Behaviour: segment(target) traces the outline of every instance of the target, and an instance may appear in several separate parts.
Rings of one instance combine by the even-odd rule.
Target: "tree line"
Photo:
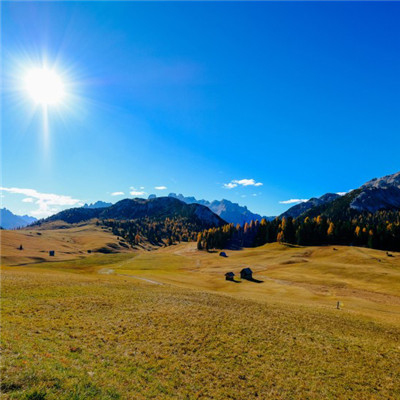
[[[124,238],[131,246],[139,245],[144,242],[148,242],[153,245],[161,246],[166,245],[171,245],[178,242],[196,241],[197,233],[203,226],[186,218],[167,218],[163,219],[145,218],[139,218],[141,219],[127,220],[106,219],[96,223],[111,228],[114,235]]]
[[[400,211],[380,211],[373,214],[361,214],[352,218],[332,219],[322,216],[300,218],[284,217],[269,221],[265,219],[252,221],[243,225],[226,224],[220,227],[207,228],[195,221],[180,217],[163,219],[143,218],[132,220],[120,220],[108,219],[97,223],[112,229],[113,234],[123,238],[133,246],[146,242],[160,246],[167,246],[182,242],[197,241],[197,249],[204,250],[249,247],[259,246],[267,243],[278,242],[301,245],[349,245],[360,246],[383,250],[400,251]]]
[[[252,221],[243,225],[234,226],[230,224],[222,227],[205,230],[197,235],[197,249],[222,249],[228,247],[252,247],[274,242],[283,242],[291,244],[304,245],[349,245],[360,246],[383,250],[400,251],[400,211],[379,211],[373,214],[361,214],[355,217],[342,220],[338,219],[334,220],[320,215],[316,217],[296,218],[289,217],[277,218],[271,221],[264,220],[258,221]]]

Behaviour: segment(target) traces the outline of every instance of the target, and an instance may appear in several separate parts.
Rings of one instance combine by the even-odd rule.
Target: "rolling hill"
[[[206,207],[198,204],[187,204],[177,199],[166,197],[149,199],[124,199],[108,207],[100,208],[73,208],[65,210],[38,222],[41,224],[60,220],[72,224],[90,220],[94,218],[103,219],[128,220],[133,220],[143,218],[155,219],[159,220],[169,218],[185,218],[196,223],[200,226],[207,228],[224,225],[226,222]]]
[[[59,400],[82,399],[145,399],[199,398],[220,400],[231,399],[399,399],[399,333],[400,298],[399,293],[400,253],[390,257],[381,251],[351,247],[301,247],[274,243],[253,249],[227,252],[226,259],[213,252],[198,252],[194,243],[184,243],[150,252],[137,251],[120,254],[87,254],[81,258],[67,259],[58,250],[50,262],[30,263],[23,259],[13,258],[2,264],[2,346],[3,368],[1,390],[5,399],[40,399]],[[76,239],[85,247],[92,233],[75,231],[70,237],[67,228],[56,237],[54,233],[42,230],[42,236],[30,237],[23,252],[39,251],[42,244],[55,248]],[[238,275],[243,266],[251,267],[258,283],[242,279],[225,280],[224,273],[231,270]],[[108,239],[99,231],[96,242]],[[7,231],[10,238],[21,231]],[[14,249],[5,247],[5,255]]]
[[[171,245],[177,242],[195,241],[199,232],[213,228],[220,228],[227,223],[206,207],[198,204],[187,204],[177,199],[169,197],[161,197],[150,199],[128,199],[122,200],[109,207],[99,208],[75,208],[69,209],[37,222],[36,225],[48,229],[61,228],[70,228],[78,224],[86,224],[100,226],[110,231],[117,237],[123,238],[130,246],[150,249],[161,246]],[[107,247],[103,251],[113,251]]]
[[[146,227],[168,234],[171,226],[220,226],[225,222],[203,205],[185,203],[173,198],[157,198],[149,200],[127,199],[105,208],[81,208],[66,210],[27,229],[2,232],[2,306],[4,354],[4,377],[1,388],[6,398],[45,399],[189,398],[196,391],[199,397],[222,400],[227,398],[322,399],[394,399],[399,397],[399,329],[400,299],[399,294],[400,254],[353,246],[301,246],[284,243],[271,243],[254,248],[226,251],[226,257],[220,257],[217,251],[198,251],[195,243],[181,242],[149,252],[147,247],[129,246],[130,240],[121,240],[123,228],[140,236]],[[340,214],[349,209],[361,191],[357,190],[309,210]],[[243,267],[252,268],[255,280],[238,279]],[[230,270],[236,275],[234,281],[226,281],[224,274]],[[250,230],[260,228],[259,224],[251,224]],[[55,256],[49,256],[49,249],[55,250]],[[58,340],[48,341],[55,333]]]
[[[58,221],[37,226],[33,226],[23,229],[10,231],[6,230],[1,232],[1,261],[2,265],[16,265],[48,262],[53,260],[62,261],[74,259],[74,260],[91,255],[96,257],[96,254],[125,253],[133,250],[123,239],[116,236],[108,229],[102,226],[98,226],[94,223],[68,224]],[[53,257],[48,254],[51,249],[56,253]]]

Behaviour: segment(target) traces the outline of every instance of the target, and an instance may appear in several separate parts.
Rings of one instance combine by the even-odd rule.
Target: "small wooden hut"
[[[243,268],[240,272],[241,279],[246,279],[250,280],[253,279],[252,275],[253,271],[250,268],[246,267],[247,268]]]
[[[227,272],[225,275],[226,280],[233,281],[234,279],[235,274],[232,272]]]

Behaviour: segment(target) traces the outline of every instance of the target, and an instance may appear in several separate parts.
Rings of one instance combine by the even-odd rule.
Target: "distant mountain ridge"
[[[262,217],[261,215],[253,213],[245,206],[241,206],[238,204],[225,199],[220,200],[222,201],[215,200],[211,202],[203,199],[199,200],[192,196],[186,197],[181,194],[171,193],[167,196],[169,197],[176,198],[188,204],[199,204],[207,207],[213,212],[229,223],[244,225],[247,221],[248,224],[252,220],[259,220],[259,221],[263,218],[270,220],[275,217]],[[149,198],[156,198],[156,195],[150,195]]]
[[[1,208],[3,209],[0,209],[0,226],[4,229],[10,229],[21,228],[26,226],[38,220],[34,217],[33,217],[26,215],[21,216],[14,214],[9,210],[5,208]]]
[[[381,178],[375,178],[369,181],[360,187],[361,192],[354,198],[350,205],[351,208],[360,211],[367,211],[373,213],[379,210],[385,209],[386,210],[393,210],[400,209],[400,172],[385,176]]]
[[[87,208],[91,209],[100,208],[104,208],[112,206],[113,203],[110,203],[102,201],[97,201],[94,203],[89,204],[85,203],[82,207],[83,208]]]
[[[86,207],[74,208],[62,211],[39,222],[43,223],[61,220],[68,223],[77,223],[89,220],[95,218],[103,219],[130,220],[142,218],[152,218],[158,220],[168,218],[182,218],[196,222],[199,227],[206,228],[225,225],[225,221],[206,207],[198,204],[187,204],[177,199],[169,197],[161,197],[152,199],[124,199],[108,207],[102,208],[96,208]]]
[[[336,199],[340,197],[340,195],[333,193],[328,193],[318,198],[312,198],[305,202],[300,203],[293,206],[279,216],[282,217],[291,217],[296,218],[311,209],[318,206],[329,203]]]
[[[332,200],[313,205],[298,215],[304,217],[314,217],[320,215],[333,219],[345,219],[353,217],[363,213],[373,213],[384,210],[391,211],[400,210],[400,172],[399,172],[379,178],[375,178],[369,181],[358,188],[342,196],[339,196]],[[287,214],[293,207],[286,212]],[[295,210],[299,211],[300,207]]]

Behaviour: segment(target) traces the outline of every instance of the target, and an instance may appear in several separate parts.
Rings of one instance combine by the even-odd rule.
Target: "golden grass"
[[[2,309],[3,328],[2,339],[2,390],[4,399],[250,399],[395,399],[400,397],[399,379],[400,369],[399,329],[388,325],[365,321],[350,314],[326,310],[261,303],[166,285],[153,285],[119,276],[66,273],[21,267],[3,270]]]
[[[67,228],[60,224],[52,223],[54,224],[46,224],[47,230],[41,227],[32,229],[28,228],[14,231],[6,230],[0,230],[1,248],[1,257],[2,265],[17,265],[50,261],[60,261],[82,257],[86,257],[89,250],[95,253],[100,250],[107,251],[129,252],[132,250],[120,245],[120,240],[110,232],[95,225],[95,223],[87,224],[81,224],[71,225]],[[55,256],[50,258],[49,254],[49,250],[55,250]],[[18,249],[22,243],[23,250]]]
[[[227,251],[228,258],[219,257],[218,252],[210,253],[195,251],[195,244],[184,244],[170,247],[151,252],[143,252],[115,269],[115,273],[128,274],[147,278],[187,288],[193,288],[227,294],[231,296],[265,302],[299,304],[322,308],[335,308],[337,301],[344,303],[343,311],[400,325],[400,254],[393,253],[394,257],[388,257],[385,252],[375,250],[341,246],[333,247],[307,247],[287,246],[275,243],[256,248],[237,251]],[[232,270],[238,277],[241,269],[246,266],[251,267],[254,272],[254,277],[265,282],[259,284],[246,281],[236,284],[224,280],[224,274]]]
[[[301,247],[270,244],[258,248],[227,252],[228,258],[219,257],[217,253],[198,252],[193,244],[182,244],[150,252],[146,251],[87,255],[86,246],[104,246],[116,238],[96,227],[92,235],[82,226],[69,230],[57,229],[23,233],[27,246],[23,257],[15,247],[21,232],[11,232],[2,244],[3,263],[10,265],[2,268],[2,390],[4,399],[250,399],[400,399],[400,286],[400,253],[388,258],[385,252],[351,247]],[[243,281],[237,284],[224,280],[224,272],[233,271],[237,274],[245,266],[250,266],[261,283]],[[53,249],[60,245],[59,259],[37,263],[35,253],[43,247],[43,237]],[[342,310],[335,310],[338,299],[345,304]]]

